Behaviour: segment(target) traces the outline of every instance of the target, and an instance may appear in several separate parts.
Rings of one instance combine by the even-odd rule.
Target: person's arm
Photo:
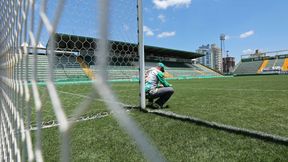
[[[160,83],[165,87],[171,87],[172,85],[168,83],[164,77],[164,73],[160,72],[157,73],[157,78],[158,78]]]

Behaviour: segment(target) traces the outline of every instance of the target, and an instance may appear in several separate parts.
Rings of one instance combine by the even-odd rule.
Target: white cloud
[[[151,37],[149,36],[154,36],[154,34],[152,30],[148,27],[147,26],[143,26],[143,31],[146,36]]]
[[[149,14],[153,14],[152,11],[153,13],[153,8],[144,7],[143,10],[145,13]]]
[[[225,35],[225,40],[229,40],[231,37],[229,35]]]
[[[123,24],[123,27],[124,31],[129,31],[130,28],[129,27],[127,24]]]
[[[244,55],[245,54],[253,54],[254,52],[255,51],[251,49],[247,49],[242,51]]]
[[[153,0],[153,2],[156,8],[159,9],[167,9],[169,7],[177,7],[184,6],[189,7],[189,4],[190,6],[192,0]]]
[[[241,34],[240,35],[241,40],[242,39],[250,37],[250,36],[254,35],[255,32],[252,30],[249,31]]]
[[[40,42],[37,44],[38,49],[39,48],[45,48],[43,44]]]
[[[29,46],[27,42],[25,42],[21,44],[21,47],[25,47],[24,46],[28,47],[32,47],[34,46],[30,44]],[[45,47],[42,42],[39,42],[36,47],[41,48],[45,48]]]
[[[29,46],[27,42],[23,42],[21,45],[21,47],[25,47],[24,46],[28,47]]]
[[[157,16],[159,17],[158,18],[162,23],[166,21],[166,19],[165,15],[161,14]]]
[[[174,31],[172,32],[163,32],[157,35],[158,38],[162,38],[171,37],[176,35],[176,32]]]
[[[144,9],[145,12],[150,12],[150,9],[146,7]]]

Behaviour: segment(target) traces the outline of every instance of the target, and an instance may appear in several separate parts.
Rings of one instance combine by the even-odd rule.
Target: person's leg
[[[146,93],[146,98],[148,101],[147,106],[152,106],[154,101],[153,95],[152,97],[149,93]]]
[[[155,94],[154,93],[153,98],[159,98],[154,102],[157,104],[161,107],[163,107],[163,105],[167,102],[174,92],[174,89],[171,87],[162,87],[164,88],[159,88]]]
[[[152,98],[148,98],[148,102],[147,105],[148,107],[152,107],[154,103],[154,99]]]
[[[148,101],[149,103],[153,103],[154,99],[152,98],[148,98]]]

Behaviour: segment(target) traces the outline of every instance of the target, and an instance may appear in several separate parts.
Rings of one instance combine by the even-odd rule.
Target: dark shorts
[[[162,106],[167,102],[174,92],[174,89],[171,87],[161,87],[163,88],[158,88],[151,90],[146,93],[146,96],[150,103],[152,100],[152,103],[154,99],[158,99],[154,102],[156,103],[161,106]]]

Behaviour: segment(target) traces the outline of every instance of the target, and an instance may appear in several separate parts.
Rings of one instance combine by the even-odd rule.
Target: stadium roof
[[[72,35],[57,33],[56,32],[55,39],[55,48],[58,50],[64,50],[78,51],[82,49],[89,50],[95,50],[97,47],[97,42],[100,40],[95,38]],[[144,47],[145,55],[148,56],[169,57],[177,58],[190,59],[191,59],[197,58],[205,55],[193,52],[166,48],[151,46],[145,45]],[[135,43],[131,43],[116,41],[110,41],[112,45],[112,49],[120,51],[124,51],[121,49],[127,49],[137,51],[137,46]]]
[[[153,54],[155,56],[159,56],[174,57],[188,59],[192,59],[197,58],[205,55],[193,52],[185,51],[181,50],[171,49],[159,47],[145,45],[144,48],[146,56],[147,54],[149,55]]]

